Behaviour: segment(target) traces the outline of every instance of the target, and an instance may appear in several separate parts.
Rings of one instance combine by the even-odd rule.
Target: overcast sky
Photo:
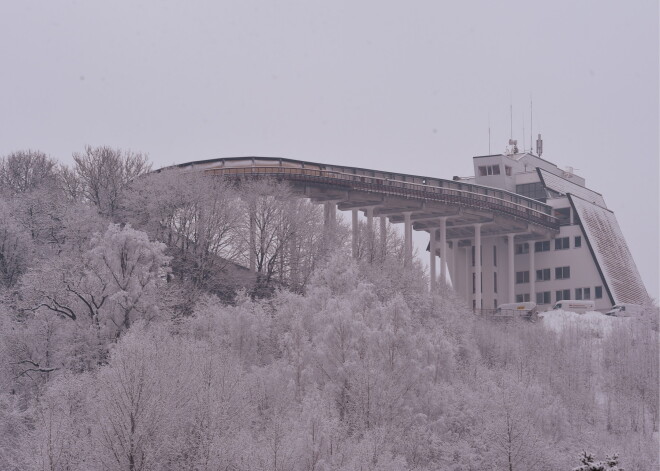
[[[19,149],[39,149],[66,163],[87,144],[113,146],[148,153],[155,167],[221,156],[262,155],[358,166],[448,178],[473,174],[471,156],[489,153],[488,128],[491,124],[491,153],[503,152],[510,134],[509,104],[513,105],[514,138],[529,148],[531,95],[533,99],[533,132],[544,134],[544,157],[562,167],[572,165],[592,189],[601,192],[617,217],[651,296],[658,298],[658,89],[658,1],[462,1],[242,1],[198,1],[42,1],[3,2],[0,11],[0,156]]]

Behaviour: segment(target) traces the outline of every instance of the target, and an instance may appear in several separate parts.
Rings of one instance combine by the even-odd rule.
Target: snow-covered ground
[[[601,338],[609,334],[613,327],[630,321],[630,318],[624,318],[609,316],[602,313],[593,311],[582,314],[562,310],[546,311],[540,314],[543,318],[542,323],[545,327],[559,333],[568,329],[575,328],[585,328],[592,332],[593,336]]]

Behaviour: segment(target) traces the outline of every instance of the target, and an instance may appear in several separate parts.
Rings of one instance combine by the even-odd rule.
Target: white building
[[[506,190],[544,202],[554,208],[554,214],[560,221],[560,233],[553,238],[540,239],[536,236],[518,235],[514,238],[501,237],[481,238],[481,306],[477,306],[474,238],[470,249],[460,250],[465,241],[459,246],[454,242],[449,268],[452,282],[457,291],[467,297],[468,305],[488,309],[512,300],[508,299],[513,293],[516,302],[535,301],[541,309],[548,309],[557,301],[565,299],[595,300],[597,310],[605,310],[618,303],[644,304],[650,299],[613,213],[608,210],[602,195],[585,187],[585,178],[575,174],[572,169],[562,170],[552,163],[530,153],[497,154],[473,157],[475,176],[458,180]],[[513,258],[514,285],[512,294],[510,286],[510,259]],[[512,239],[515,245],[514,256],[510,257],[508,245]]]

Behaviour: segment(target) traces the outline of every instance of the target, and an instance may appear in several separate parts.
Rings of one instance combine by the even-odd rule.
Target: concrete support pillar
[[[479,223],[474,225],[475,237],[475,285],[476,283],[475,293],[476,309],[482,309],[482,285],[481,281],[482,277],[481,254],[481,225],[483,225]]]
[[[368,260],[373,262],[374,258],[374,249],[375,251],[374,242],[373,217],[374,209],[375,208],[371,207],[365,210],[367,218],[367,242]]]
[[[358,259],[358,250],[359,234],[358,211],[357,209],[353,209],[352,212],[352,255],[354,259]]]
[[[386,256],[387,248],[387,220],[385,216],[380,216],[380,239],[381,259],[384,260]]]
[[[405,249],[404,258],[404,266],[410,266],[412,262],[412,252],[413,254],[412,245],[412,231],[411,212],[404,212],[404,245]]]
[[[434,228],[430,230],[430,258],[429,262],[430,270],[430,293],[436,292],[436,283],[437,279],[436,274],[436,260],[437,242],[436,238],[437,234],[437,229]]]
[[[336,223],[336,204],[334,201],[324,202],[324,226],[327,231],[335,229]]]
[[[530,241],[529,246],[529,276],[530,298],[530,302],[536,302],[535,281],[536,274],[535,271],[535,258],[534,243]]]
[[[447,283],[447,251],[446,228],[446,217],[442,217],[440,220],[440,226],[439,230],[440,234],[440,254],[441,262],[440,279],[441,287],[444,288]]]
[[[255,217],[252,210],[250,211],[249,220],[249,257],[249,268],[251,272],[256,272],[256,226]]]
[[[471,300],[474,296],[471,296],[473,288],[472,279],[472,275],[474,270],[471,261],[471,246],[466,246],[464,252],[465,250],[465,269],[466,273],[465,278],[465,292],[466,296],[465,297],[469,308],[472,308]]]
[[[508,253],[507,251],[508,259],[508,303],[515,303],[515,256],[514,258],[515,250],[515,234],[507,234],[508,244]]]

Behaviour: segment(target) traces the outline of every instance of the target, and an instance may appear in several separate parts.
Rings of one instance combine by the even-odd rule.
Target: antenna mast
[[[530,154],[533,150],[533,142],[532,138],[533,134],[533,102],[531,92],[530,94]]]

